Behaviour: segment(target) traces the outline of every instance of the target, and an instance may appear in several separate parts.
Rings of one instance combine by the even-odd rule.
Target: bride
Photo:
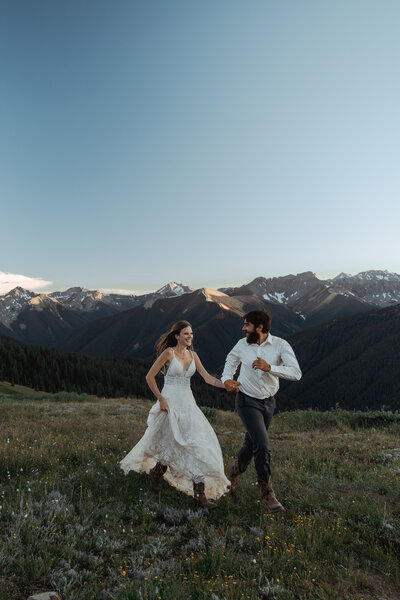
[[[149,473],[151,489],[158,493],[160,489],[160,481],[162,477],[179,490],[193,496],[197,505],[204,508],[211,509],[217,506],[207,498],[216,500],[227,491],[230,482],[225,476],[221,449],[216,434],[201,410],[197,406],[190,387],[190,378],[197,370],[207,383],[216,387],[224,388],[222,382],[207,372],[193,348],[193,334],[191,326],[187,321],[179,321],[166,333],[160,339],[157,346],[158,357],[147,374],[146,380],[157,400],[149,412],[146,431],[141,439],[119,464],[125,473],[132,471]],[[155,378],[158,372],[167,366],[164,381],[164,385],[160,393]]]

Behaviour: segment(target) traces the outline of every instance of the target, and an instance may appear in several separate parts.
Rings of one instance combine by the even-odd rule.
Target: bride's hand
[[[161,410],[166,412],[169,413],[169,406],[166,400],[162,397],[159,401]]]
[[[237,392],[239,391],[240,383],[239,381],[233,380],[226,380],[224,383],[225,389],[229,392]]]

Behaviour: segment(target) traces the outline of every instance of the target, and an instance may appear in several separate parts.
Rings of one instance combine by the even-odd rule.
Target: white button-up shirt
[[[261,344],[249,344],[245,338],[241,339],[228,354],[221,379],[223,383],[233,377],[240,363],[241,365],[238,379],[241,384],[240,390],[252,397],[259,399],[264,399],[273,395],[279,390],[279,378],[298,381],[302,374],[296,357],[289,343],[281,338],[268,334],[267,339]],[[252,369],[252,363],[258,358],[263,358],[271,367],[270,372],[265,372],[260,369]]]

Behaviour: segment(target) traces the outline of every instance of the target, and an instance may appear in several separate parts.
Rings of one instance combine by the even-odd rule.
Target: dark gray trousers
[[[275,411],[276,401],[274,396],[261,400],[251,397],[239,391],[236,396],[235,403],[236,409],[246,429],[246,433],[244,443],[237,456],[240,472],[244,472],[254,456],[255,466],[258,478],[267,482],[271,475],[270,462],[270,447],[268,433],[268,429]]]

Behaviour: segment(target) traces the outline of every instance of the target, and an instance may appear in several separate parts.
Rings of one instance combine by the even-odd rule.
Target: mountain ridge
[[[0,332],[22,341],[49,346],[57,346],[83,327],[101,319],[112,317],[141,306],[149,311],[159,299],[172,300],[177,297],[184,297],[189,301],[195,300],[194,291],[204,295],[206,301],[214,303],[222,310],[241,318],[246,311],[265,307],[273,313],[274,325],[282,335],[290,335],[301,329],[305,329],[333,319],[369,311],[374,308],[395,305],[400,299],[400,275],[386,271],[365,271],[354,276],[342,273],[330,280],[321,280],[310,270],[301,273],[269,278],[259,277],[248,283],[236,288],[222,288],[218,290],[205,287],[196,290],[181,283],[169,282],[154,292],[141,295],[129,295],[109,293],[78,287],[48,293],[37,293],[17,287],[0,297]],[[162,321],[166,328],[185,315],[178,310],[189,311],[187,300],[175,313],[165,309],[170,316],[170,323]],[[96,338],[99,325],[87,328]],[[139,311],[138,315],[147,322],[147,314]],[[121,346],[115,350],[123,354],[125,349]]]

